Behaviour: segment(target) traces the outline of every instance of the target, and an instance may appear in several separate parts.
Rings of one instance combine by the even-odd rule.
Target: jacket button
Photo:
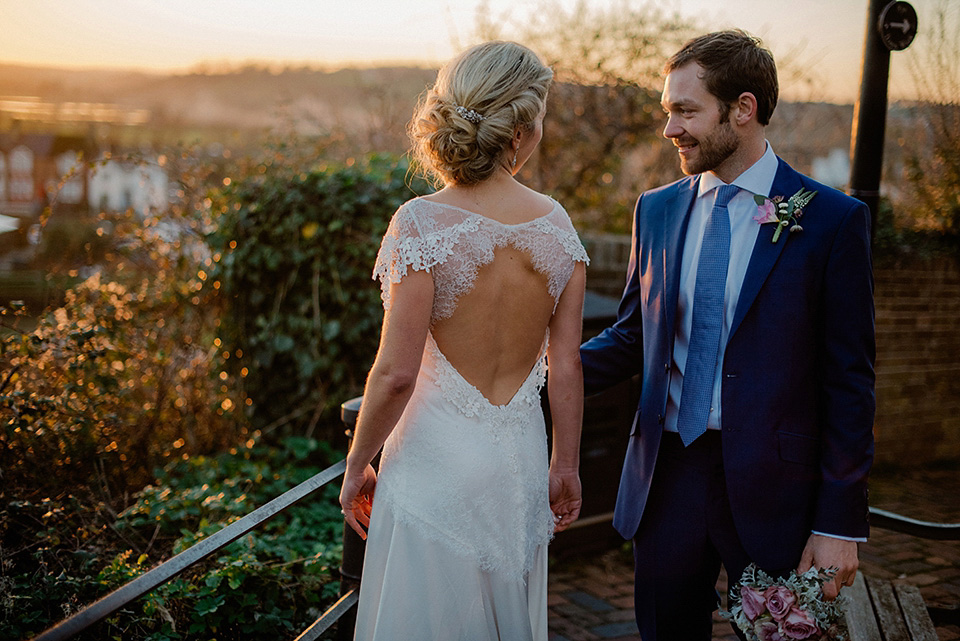
[[[670,367],[669,363],[665,363],[664,366],[665,373],[670,371]]]
[[[665,422],[665,417],[663,414],[659,414],[658,417],[658,424],[663,425]]]

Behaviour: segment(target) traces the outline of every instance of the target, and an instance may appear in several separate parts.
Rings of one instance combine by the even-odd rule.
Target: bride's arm
[[[362,403],[347,463],[340,499],[346,522],[365,539],[364,527],[369,525],[369,516],[376,479],[376,474],[370,464],[395,426],[413,392],[429,326],[434,290],[432,277],[427,271],[411,271],[401,281],[390,286],[390,308],[385,313],[378,353],[367,379]]]
[[[557,531],[565,529],[578,518],[581,505],[581,489],[579,477],[579,452],[583,410],[583,380],[579,350],[582,334],[582,317],[585,283],[585,265],[579,261],[562,295],[550,324],[550,335],[547,355],[549,368],[548,392],[553,428],[553,441],[550,466],[550,500]]]

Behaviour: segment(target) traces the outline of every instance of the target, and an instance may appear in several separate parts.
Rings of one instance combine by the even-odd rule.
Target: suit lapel
[[[729,336],[733,335],[756,298],[763,284],[789,240],[789,232],[782,232],[777,244],[772,242],[773,235],[776,228],[776,224],[763,224],[760,229],[743,282],[731,326]],[[769,196],[778,195],[788,198],[801,188],[800,175],[779,158],[779,166]]]
[[[671,333],[674,327],[679,293],[680,271],[684,245],[691,211],[699,187],[699,175],[692,180],[682,182],[664,208],[662,237],[663,245],[664,292],[665,328]]]

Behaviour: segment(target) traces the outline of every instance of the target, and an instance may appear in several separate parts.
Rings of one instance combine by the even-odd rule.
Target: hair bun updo
[[[412,153],[423,169],[437,176],[445,182],[460,185],[476,184],[490,177],[503,161],[503,155],[517,127],[530,127],[542,111],[553,74],[530,49],[516,43],[493,41],[472,47],[441,68],[434,86],[421,97],[408,129],[413,146]]]

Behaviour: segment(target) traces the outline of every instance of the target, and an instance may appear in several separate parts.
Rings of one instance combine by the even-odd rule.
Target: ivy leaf
[[[277,352],[287,352],[292,351],[296,344],[293,338],[286,335],[281,334],[274,337],[274,350]]]
[[[214,613],[224,602],[227,596],[221,595],[204,598],[197,602],[195,609],[196,613],[201,616],[205,616]]]

